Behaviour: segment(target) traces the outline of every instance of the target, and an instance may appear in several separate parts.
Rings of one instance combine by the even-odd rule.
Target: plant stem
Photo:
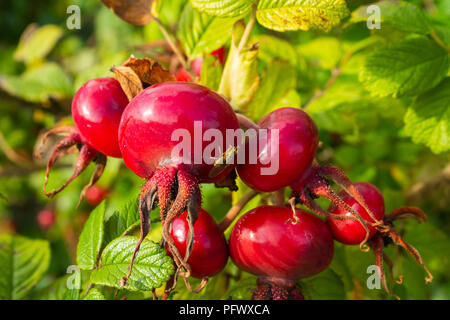
[[[249,190],[251,191],[246,192],[238,201],[235,205],[233,205],[227,213],[223,220],[221,222],[219,226],[219,229],[223,232],[229,227],[241,211],[249,201],[255,197],[258,193],[258,192],[254,190]]]
[[[239,124],[242,128],[246,130],[249,129],[253,129],[258,130],[259,128],[259,126],[250,119],[244,115],[239,113],[236,113],[236,116],[238,120]]]
[[[330,78],[325,85],[323,89],[315,93],[315,95],[301,108],[305,109],[313,102],[318,99],[322,97],[326,92],[335,82],[340,74],[341,71],[343,67],[348,61],[352,55],[354,51],[347,51],[337,66],[331,71],[332,73]]]
[[[439,37],[435,31],[436,30],[432,30],[430,33],[431,38],[440,46],[445,49],[449,54],[450,52],[450,47],[445,44]]]
[[[184,57],[183,55],[177,46],[173,41],[171,36],[158,17],[154,17],[154,19],[158,25],[166,40],[169,45],[178,58],[180,62],[183,66],[185,68],[187,68],[187,62]]]
[[[256,19],[256,7],[253,7],[252,13],[249,21],[246,26],[244,30],[244,32],[239,43],[238,50],[240,53],[247,43],[249,39],[251,31],[255,23]]]

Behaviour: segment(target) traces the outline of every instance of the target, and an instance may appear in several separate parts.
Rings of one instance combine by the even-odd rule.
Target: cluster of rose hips
[[[376,187],[368,183],[352,183],[339,169],[320,165],[314,160],[319,141],[317,127],[311,118],[299,108],[280,108],[268,114],[257,125],[236,112],[223,97],[204,86],[184,81],[159,83],[148,87],[129,101],[118,81],[112,78],[91,79],[81,87],[73,99],[72,112],[75,127],[60,127],[49,131],[44,138],[51,134],[70,133],[55,146],[48,163],[43,191],[49,196],[55,195],[83,171],[91,161],[96,163],[96,169],[87,187],[82,191],[81,199],[100,177],[106,164],[107,156],[121,157],[128,168],[146,181],[140,194],[139,209],[141,223],[140,238],[134,251],[128,275],[124,275],[121,283],[125,285],[132,272],[132,265],[140,246],[150,229],[150,212],[157,203],[160,209],[162,228],[162,244],[168,251],[177,266],[175,274],[166,288],[166,294],[174,287],[178,276],[182,276],[188,286],[192,290],[187,280],[190,276],[204,280],[196,292],[205,285],[208,278],[223,270],[229,256],[239,268],[258,276],[258,283],[253,295],[253,299],[304,299],[295,281],[321,273],[333,259],[334,240],[350,245],[359,244],[363,250],[372,247],[383,285],[389,293],[383,271],[383,260],[389,263],[383,252],[383,245],[389,240],[405,248],[428,272],[427,281],[431,281],[432,277],[416,249],[404,241],[393,229],[392,220],[410,215],[425,221],[426,217],[418,208],[403,207],[385,216],[383,197]],[[192,152],[177,154],[173,152],[179,142],[172,139],[174,130],[183,129],[195,137],[195,125],[197,121],[201,122],[203,131],[214,129],[226,136],[226,130],[244,128],[267,129],[267,140],[260,140],[259,153],[256,163],[228,164],[206,163],[202,156],[209,141],[202,141],[201,146]],[[246,185],[258,192],[281,193],[283,199],[278,205],[257,207],[243,215],[234,225],[228,244],[223,233],[238,212],[226,217],[219,227],[209,213],[201,208],[200,183],[214,183],[222,185],[236,177],[235,171]],[[72,177],[57,190],[47,192],[46,187],[50,169],[59,157],[73,151],[76,146],[80,152]],[[271,175],[263,175],[261,170],[269,165],[275,153],[278,161],[278,171]],[[325,197],[332,202],[327,211],[314,201],[318,197]],[[292,188],[292,198],[285,204],[283,190],[287,187]],[[270,145],[270,135],[277,129],[278,142],[276,146]],[[339,194],[331,189],[329,179],[344,189]],[[296,207],[299,203],[325,219]],[[224,141],[221,150],[229,150]]]

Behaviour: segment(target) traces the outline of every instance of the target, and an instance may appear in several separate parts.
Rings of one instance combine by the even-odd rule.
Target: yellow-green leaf
[[[256,15],[258,22],[265,27],[277,31],[300,30],[305,30],[316,29],[328,32],[334,27],[340,23],[342,19],[346,17],[349,13],[345,0],[261,0],[258,4]]]

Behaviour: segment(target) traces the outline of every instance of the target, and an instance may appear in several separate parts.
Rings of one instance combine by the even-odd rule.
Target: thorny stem
[[[258,193],[258,192],[254,190],[250,190],[241,197],[237,202],[237,203],[233,205],[227,213],[226,215],[219,225],[219,229],[223,232],[228,228],[238,215],[248,202],[255,197]]]
[[[17,164],[21,166],[28,166],[32,163],[29,159],[18,153],[8,144],[2,132],[0,130],[0,149],[6,156],[10,161]]]
[[[244,32],[239,43],[238,50],[238,52],[241,52],[246,45],[249,39],[250,35],[250,34],[255,23],[256,17],[256,8],[254,5],[253,8],[251,16],[249,21],[246,26],[244,30]]]
[[[158,17],[154,17],[154,19],[158,25],[166,40],[169,45],[178,58],[180,62],[183,66],[185,68],[187,68],[187,62],[183,55],[177,46],[173,41],[171,36]]]

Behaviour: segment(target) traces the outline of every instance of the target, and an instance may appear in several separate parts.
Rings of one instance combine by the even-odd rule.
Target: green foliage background
[[[366,25],[368,1],[321,1],[338,4],[327,24],[319,23],[312,14],[309,24],[290,25],[276,19],[277,14],[293,15],[297,12],[274,7],[271,1],[260,1],[249,43],[260,43],[256,52],[235,53],[237,31],[231,40],[233,24],[242,17],[248,23],[251,6],[247,0],[237,0],[240,6],[229,7],[230,0],[221,1],[223,6],[211,13],[207,0],[167,0],[158,8],[160,21],[176,34],[181,46],[190,59],[205,55],[201,82],[222,93],[256,122],[270,110],[285,106],[301,107],[313,117],[319,127],[322,144],[316,158],[322,164],[331,164],[344,170],[352,181],[367,181],[376,185],[384,194],[388,211],[403,205],[419,206],[428,214],[429,222],[420,224],[410,220],[396,222],[396,229],[419,250],[435,277],[432,284],[426,286],[423,271],[404,251],[391,247],[386,251],[395,263],[394,274],[405,276],[401,286],[389,280],[392,290],[403,299],[450,299],[450,209],[450,82],[449,78],[450,0],[420,0],[377,3],[382,13],[381,29],[369,30]],[[59,123],[70,123],[70,104],[73,94],[86,81],[94,77],[111,76],[110,66],[120,64],[132,54],[138,57],[152,57],[162,52],[162,48],[144,45],[164,39],[155,21],[143,27],[134,27],[121,20],[97,0],[28,1],[18,0],[0,4],[0,208],[0,299],[121,299],[151,299],[151,289],[160,287],[173,270],[164,252],[151,241],[158,241],[160,226],[155,222],[137,267],[146,279],[131,279],[128,290],[112,288],[117,281],[105,276],[105,267],[117,268],[113,275],[127,270],[115,262],[125,259],[115,248],[133,248],[134,238],[119,238],[125,230],[137,230],[136,198],[143,182],[133,174],[117,159],[110,159],[99,184],[111,190],[109,200],[95,209],[85,203],[76,209],[79,193],[93,171],[92,166],[58,196],[50,200],[42,194],[44,176],[43,163],[33,162],[31,156],[39,134]],[[373,263],[373,254],[336,243],[335,257],[330,268],[316,276],[299,282],[307,299],[389,299],[383,291],[366,289],[367,267]],[[179,284],[172,299],[249,299],[256,277],[239,271],[230,260],[225,270],[211,279],[206,289],[199,294],[192,294]],[[233,200],[229,192],[203,184],[204,207],[220,222]],[[227,47],[239,68],[228,63],[222,72],[206,54],[223,45]],[[74,157],[69,155],[51,175],[49,187],[55,187],[70,176]],[[44,208],[56,210],[56,223],[48,230],[40,230],[35,215]],[[67,30],[67,7],[73,3],[81,7],[81,30]],[[78,265],[82,269],[79,280],[67,271],[68,265]],[[265,196],[257,196],[243,212],[267,200]],[[81,290],[67,288],[67,281],[80,281]],[[37,29],[28,39],[24,32],[32,22]],[[309,2],[283,0],[276,3],[305,5]],[[91,281],[96,284],[86,297],[82,296]],[[161,271],[152,274],[147,271],[155,268]]]

